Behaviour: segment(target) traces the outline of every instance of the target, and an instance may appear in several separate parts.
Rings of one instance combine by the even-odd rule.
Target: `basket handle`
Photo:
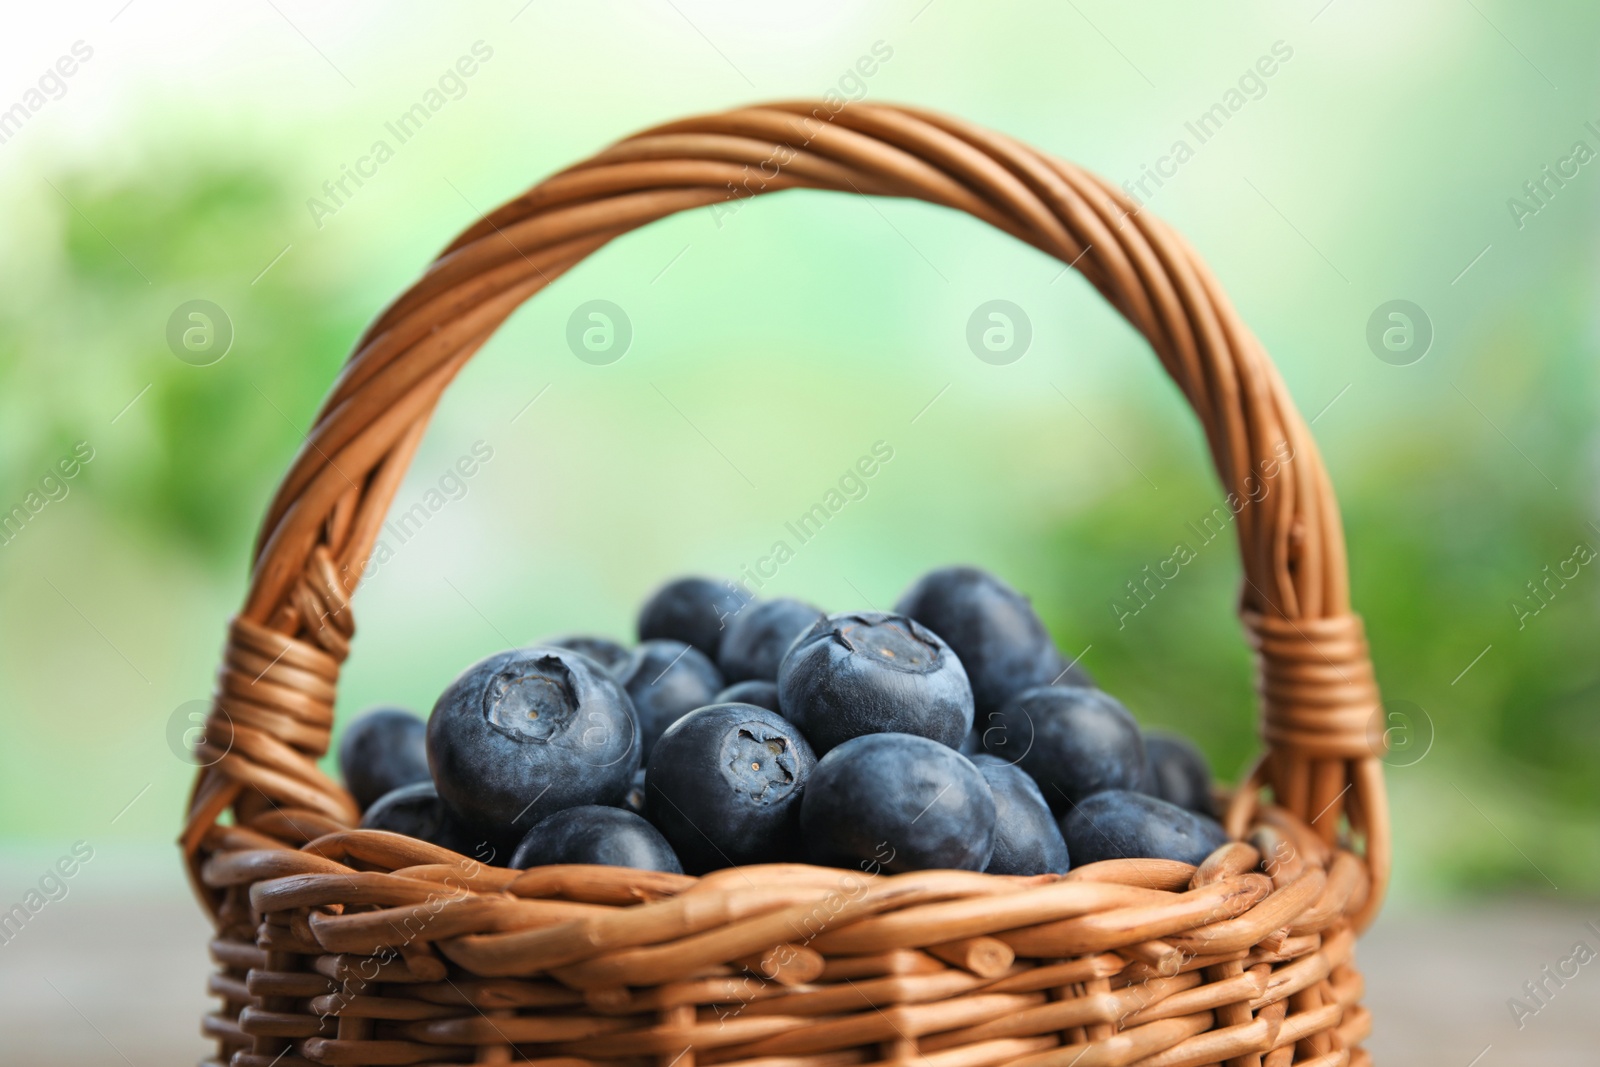
[[[293,838],[301,828],[353,824],[358,815],[347,793],[315,766],[327,748],[339,667],[353,631],[349,599],[432,411],[453,376],[520,304],[597,249],[630,230],[676,212],[796,187],[914,198],[964,211],[1075,267],[1146,338],[1200,420],[1235,522],[1244,574],[1239,611],[1255,655],[1265,751],[1229,817],[1234,828],[1247,821],[1260,784],[1332,844],[1343,814],[1363,844],[1373,886],[1362,919],[1375,915],[1389,871],[1389,833],[1375,724],[1380,701],[1360,621],[1349,609],[1345,550],[1336,501],[1314,442],[1273,365],[1187,242],[1103,179],[1006,137],[946,116],[906,107],[805,101],[773,103],[677,121],[632,136],[534,186],[464,231],[364,333],[266,513],[246,603],[232,624],[213,711],[215,760],[198,775],[182,842],[196,872],[230,807],[237,823]]]

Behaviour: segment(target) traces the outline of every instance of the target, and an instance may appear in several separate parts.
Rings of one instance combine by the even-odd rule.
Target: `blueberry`
[[[926,869],[984,870],[992,857],[996,835],[996,802],[981,773],[953,748],[927,738],[900,733],[873,733],[846,741],[819,760],[802,801],[801,824],[809,855],[818,864],[892,873]]]
[[[566,649],[588,656],[608,671],[615,672],[628,658],[630,650],[622,644],[606,637],[578,634],[562,636],[540,642],[540,646]]]
[[[1045,686],[1026,690],[980,722],[985,750],[1017,765],[1033,777],[1058,817],[1071,803],[1106,790],[1137,790],[1142,778],[1145,755],[1140,730],[1130,713],[1116,700],[1098,689],[1061,686]]]
[[[955,749],[973,725],[973,696],[963,666],[947,645],[930,630],[901,615],[876,612],[838,614],[821,620],[797,640],[781,664],[778,681],[780,702],[786,716],[799,725],[820,754],[852,738],[871,733],[896,732],[924,736]]]
[[[409,711],[396,708],[378,708],[367,711],[354,720],[345,731],[338,750],[338,763],[346,786],[363,812],[380,797],[401,786],[428,780],[429,776],[425,742],[426,723]]]
[[[722,704],[701,708],[678,720],[661,736],[649,762],[646,779],[646,814],[672,845],[688,871],[699,873],[728,866],[796,859],[799,849],[797,834],[799,800],[817,761],[808,742],[792,725],[775,712],[748,704]]]
[[[899,599],[895,611],[910,616],[940,636],[956,654],[967,671],[980,720],[1025,689],[1052,684],[1093,685],[1086,673],[1065,661],[1028,600],[998,578],[972,567],[949,567],[928,572]]]
[[[1122,789],[1098,793],[1075,804],[1060,822],[1073,861],[1079,866],[1105,859],[1126,858],[1157,858],[1175,860],[1198,865],[1213,851],[1230,840],[1219,823],[1160,799]]]
[[[647,761],[656,741],[667,727],[688,712],[712,703],[716,693],[723,688],[723,678],[709,658],[697,649],[679,641],[658,639],[646,641],[637,647],[616,674],[632,700],[642,731],[643,757]]]
[[[792,643],[826,615],[813,605],[792,598],[778,598],[749,605],[729,620],[717,657],[718,665],[729,682],[752,680],[776,681],[780,662]]]
[[[510,862],[512,868],[521,868],[557,864],[591,864],[676,873],[682,873],[682,867],[667,841],[654,826],[638,815],[615,807],[585,805],[567,809],[548,816],[530,829],[517,848]]]
[[[774,711],[779,711],[778,689],[775,682],[759,680],[752,680],[733,684],[719,692],[710,703],[740,703],[751,704]]]
[[[752,599],[742,588],[729,581],[721,581],[700,577],[685,577],[670,582],[658,589],[642,606],[638,621],[638,636],[641,641],[664,639],[681,641],[694,646],[707,656],[715,659],[728,622]]]
[[[362,829],[384,830],[416,838],[491,863],[495,854],[494,843],[475,832],[445,806],[432,781],[422,781],[399,787],[379,798],[365,811],[360,825]]]
[[[428,722],[427,748],[434,779],[445,802],[478,831],[515,840],[550,813],[582,804],[614,804],[622,801],[640,760],[639,726],[628,696],[618,681],[586,655],[549,647],[508,650],[486,658],[463,672],[441,695]]]
[[[1205,758],[1191,741],[1178,735],[1147,731],[1144,736],[1147,760],[1139,791],[1209,817],[1215,817],[1216,813],[1211,792],[1211,771]]]
[[[979,754],[971,760],[991,789],[996,810],[996,829],[993,855],[985,869],[986,873],[1017,875],[1062,874],[1070,868],[1069,853],[1061,832],[1037,784],[1022,770],[993,755]]]

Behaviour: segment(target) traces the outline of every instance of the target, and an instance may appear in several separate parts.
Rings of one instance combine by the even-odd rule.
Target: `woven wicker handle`
[[[338,670],[354,630],[348,600],[440,393],[470,357],[521,303],[613,238],[674,212],[796,187],[915,198],[964,211],[1072,265],[1145,337],[1198,416],[1233,511],[1245,576],[1239,609],[1255,651],[1267,751],[1230,814],[1230,827],[1242,828],[1260,783],[1332,842],[1343,814],[1364,845],[1374,884],[1368,911],[1375,911],[1389,870],[1387,817],[1374,728],[1378,697],[1360,621],[1349,611],[1345,551],[1336,502],[1315,444],[1263,349],[1238,318],[1212,275],[1185,241],[1102,179],[1005,137],[945,116],[898,106],[775,103],[684,120],[640,133],[535,186],[465,231],[363,335],[266,514],[247,601],[232,628],[218,690],[229,744],[197,780],[183,844],[198,863],[206,834],[230,805],[321,822],[353,823],[358,816],[347,793],[314,765],[327,748]]]

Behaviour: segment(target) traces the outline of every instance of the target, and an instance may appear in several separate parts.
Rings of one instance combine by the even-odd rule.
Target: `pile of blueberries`
[[[925,574],[888,612],[826,613],[795,598],[753,599],[732,583],[692,577],[671,581],[649,598],[639,614],[637,647],[594,636],[567,636],[493,655],[468,668],[440,696],[427,722],[401,709],[376,709],[356,720],[344,735],[338,757],[347,786],[364,811],[362,826],[410,835],[485,861],[515,867],[584,863],[697,874],[741,864],[800,862],[892,873],[924,869],[958,869],[1031,876],[1111,858],[1156,857],[1197,863],[1228,839],[1215,817],[1209,768],[1191,742],[1142,730],[1128,711],[1061,655],[1027,599],[990,573],[952,566]]]

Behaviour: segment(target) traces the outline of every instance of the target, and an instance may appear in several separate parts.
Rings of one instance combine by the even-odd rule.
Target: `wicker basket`
[[[365,333],[265,516],[246,604],[233,622],[182,843],[198,895],[216,922],[210,990],[223,1004],[202,1026],[232,1065],[484,1063],[803,1067],[868,1063],[1070,1065],[1361,1065],[1369,1022],[1351,956],[1354,937],[1376,913],[1387,878],[1389,840],[1374,718],[1379,702],[1360,622],[1348,609],[1345,553],[1336,503],[1313,441],[1268,358],[1189,245],[1098,176],[956,119],[907,108],[801,102],[753,107],[676,122],[636,135],[537,185],[468,228]],[[410,838],[359,829],[352,798],[316,766],[328,746],[340,664],[351,647],[351,592],[441,391],[519,304],[613,238],[671,213],[793,187],[912,197],[962,210],[1076,267],[1146,338],[1201,420],[1221,482],[1235,497],[1244,577],[1240,613],[1257,662],[1266,754],[1228,803],[1230,842],[1197,868],[1169,861],[1108,861],[1037,879],[937,871],[892,876],[794,865],[727,869],[701,878],[589,866],[502,870]]]

